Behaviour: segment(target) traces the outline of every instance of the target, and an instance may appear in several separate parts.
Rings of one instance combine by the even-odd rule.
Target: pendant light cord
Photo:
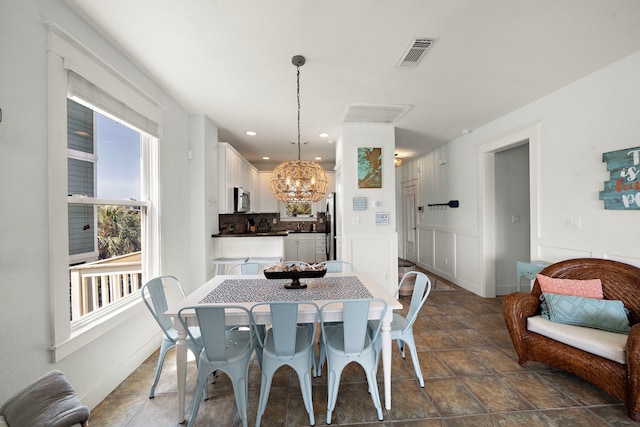
[[[300,162],[301,158],[301,154],[300,133],[300,67],[301,66],[297,65],[297,119],[297,135],[298,155],[298,159]]]

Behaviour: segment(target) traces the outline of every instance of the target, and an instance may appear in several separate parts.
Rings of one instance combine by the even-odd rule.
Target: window
[[[127,124],[97,111],[84,100],[67,99],[67,153],[69,264],[71,317],[73,321],[107,306],[138,291],[142,283],[143,259],[143,229],[149,199],[141,185],[141,165],[148,163],[142,156],[142,147],[149,144],[149,137]]]
[[[54,362],[61,360],[87,344],[123,324],[137,314],[141,300],[134,295],[146,277],[157,275],[159,270],[158,189],[157,151],[163,111],[161,105],[127,77],[121,74],[54,23],[47,22],[48,35],[47,54],[48,69],[47,100],[49,131],[48,147],[49,237],[51,316],[51,350]],[[126,235],[111,241],[120,245],[113,252],[102,251],[100,230],[108,220]],[[82,279],[79,270],[91,264],[94,272],[111,269],[108,279],[97,278],[101,274],[85,275],[93,281]],[[139,241],[139,246],[122,243]],[[126,179],[115,181],[109,178],[115,177]]]

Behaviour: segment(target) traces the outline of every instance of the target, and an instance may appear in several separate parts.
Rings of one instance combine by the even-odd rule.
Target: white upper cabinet
[[[279,212],[279,201],[275,197],[272,192],[271,187],[271,178],[272,172],[259,172],[259,191],[260,195],[259,202],[259,212]]]
[[[255,185],[258,181],[257,177],[258,173],[257,169],[243,158],[232,146],[224,142],[219,142],[218,147],[219,187],[219,213],[234,213],[234,204],[233,191],[234,187],[242,187],[252,193],[252,199],[254,193],[258,196],[259,190],[259,186]],[[252,204],[251,211],[257,211],[257,206]]]

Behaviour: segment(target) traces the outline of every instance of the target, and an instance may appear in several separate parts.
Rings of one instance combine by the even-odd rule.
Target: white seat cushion
[[[527,318],[527,329],[531,331],[579,349],[608,359],[622,364],[626,364],[626,349],[627,335],[590,328],[553,322],[545,319],[539,315]]]

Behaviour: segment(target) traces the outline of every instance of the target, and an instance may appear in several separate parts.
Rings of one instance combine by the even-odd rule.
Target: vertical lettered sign
[[[640,210],[640,147],[636,147],[605,153],[603,153],[603,162],[607,162],[607,169],[610,173],[610,180],[604,183],[604,190],[600,192],[599,199],[604,201],[605,205],[605,209],[620,210]]]

